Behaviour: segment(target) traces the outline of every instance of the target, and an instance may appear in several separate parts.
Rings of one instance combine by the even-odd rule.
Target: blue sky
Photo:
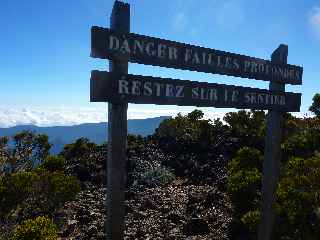
[[[93,25],[109,27],[109,18],[114,0],[59,0],[51,1],[29,0],[0,0],[0,68],[1,72],[0,83],[0,125],[11,125],[24,123],[45,124],[64,124],[65,118],[70,120],[67,124],[91,121],[106,120],[106,103],[89,103],[89,85],[90,71],[94,69],[103,70],[108,69],[108,61],[90,58],[90,29]],[[163,0],[159,1],[141,0],[124,1],[131,4],[131,32],[247,55],[269,60],[272,51],[282,43],[289,45],[288,63],[304,67],[303,86],[287,86],[286,91],[302,92],[302,113],[307,112],[314,94],[320,91],[320,1],[310,0],[205,0]],[[268,87],[267,82],[169,69],[134,64],[130,64],[129,73],[194,80],[264,88]],[[192,111],[192,107],[141,105],[129,105],[129,118],[138,118]],[[204,110],[209,117],[232,109],[205,108]],[[91,116],[92,111],[98,114]],[[53,118],[58,120],[50,122]]]

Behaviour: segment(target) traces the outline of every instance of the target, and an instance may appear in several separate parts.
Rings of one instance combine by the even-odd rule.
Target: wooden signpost
[[[111,29],[96,27],[91,28],[91,57],[110,59],[110,72],[102,71],[92,71],[90,85],[90,101],[95,102],[109,102],[108,117],[109,126],[107,168],[107,219],[106,223],[107,239],[120,240],[124,239],[124,204],[126,172],[125,173],[127,125],[127,103],[208,107],[269,110],[268,114],[267,131],[263,171],[261,221],[258,236],[258,240],[271,240],[275,214],[272,208],[279,174],[280,148],[282,125],[282,116],[284,112],[300,112],[301,94],[285,92],[285,84],[301,85],[303,71],[302,67],[287,64],[288,46],[282,45],[272,53],[271,61],[197,46],[130,33],[130,5],[119,1],[115,1],[111,17]],[[270,81],[269,90],[194,81],[181,80],[128,74],[128,62],[137,63],[217,74],[261,80]]]
[[[268,112],[267,121],[267,130],[265,144],[264,160],[263,165],[262,188],[262,197],[261,218],[258,233],[258,240],[270,240],[274,238],[272,236],[273,232],[273,227],[275,215],[274,209],[271,207],[274,201],[279,175],[280,167],[281,151],[280,147],[282,134],[283,114],[276,110],[272,110]],[[271,60],[276,63],[287,63],[288,49],[287,45],[281,45],[272,53]],[[272,91],[277,91],[284,92],[285,88],[285,84],[279,83],[272,83],[271,81],[269,88]]]
[[[118,240],[122,240],[124,237],[124,227],[125,208],[124,204],[125,198],[126,170],[125,171],[126,161],[127,122],[127,108],[128,106],[126,102],[118,103],[109,102],[108,107],[108,140],[107,163],[107,216],[106,227],[107,239]],[[130,32],[130,8],[128,4],[124,4],[121,2],[116,1],[110,19],[112,29],[123,34]],[[119,61],[113,58],[109,65],[110,72],[117,74],[128,74],[128,61]]]

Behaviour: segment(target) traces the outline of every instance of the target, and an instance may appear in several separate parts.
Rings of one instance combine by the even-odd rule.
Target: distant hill
[[[87,138],[93,142],[100,144],[106,141],[108,132],[108,123],[88,123],[84,124],[70,126],[63,126],[43,127],[39,127],[32,125],[23,125],[7,128],[0,128],[0,136],[11,136],[15,134],[24,130],[27,130],[42,134],[46,134],[49,138],[50,143],[53,144],[51,151],[53,153],[58,153],[62,150],[64,145],[72,142],[79,138],[83,137]],[[144,119],[136,119],[128,120],[128,133],[138,135],[146,136],[154,133],[155,130],[163,120],[170,118],[171,117],[163,116],[161,117],[152,118]]]

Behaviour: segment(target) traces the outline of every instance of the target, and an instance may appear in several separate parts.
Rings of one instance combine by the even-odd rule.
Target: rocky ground
[[[221,239],[228,239],[228,227],[231,221],[231,205],[227,196],[212,185],[187,185],[185,180],[178,178],[169,185],[170,186],[149,188],[128,191],[126,194],[126,202],[125,239],[206,239],[210,240]],[[106,192],[106,188],[101,188],[91,185],[85,190],[78,194],[77,198],[73,201],[66,203],[63,208],[56,213],[56,217],[61,223],[60,239],[105,239],[104,226],[106,215],[105,206]]]

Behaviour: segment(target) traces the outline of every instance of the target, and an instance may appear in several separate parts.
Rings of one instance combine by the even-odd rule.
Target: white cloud
[[[192,20],[192,15],[193,17],[195,9],[198,5],[198,2],[194,0],[176,0],[171,5],[172,10],[174,11],[172,23],[173,29],[177,31],[188,31],[189,34],[192,34],[189,29],[192,24],[190,24],[190,17]],[[195,31],[195,28],[194,30],[191,31]]]
[[[0,127],[10,127],[20,125],[26,125],[30,124],[38,126],[67,126],[85,123],[90,123],[107,122],[107,107],[103,108],[86,108],[64,107],[10,107],[0,106]],[[175,108],[162,108],[157,107],[153,109],[136,108],[129,105],[128,114],[128,119],[142,119],[163,116],[176,116],[180,111],[183,115],[192,111]],[[209,119],[222,118],[225,112],[209,111],[204,110],[205,118]]]
[[[106,121],[106,112],[101,109],[79,108],[71,108],[59,107],[55,108],[51,107],[46,108],[40,107],[30,107],[24,108],[14,107],[0,107],[0,127],[9,127],[19,125],[30,124],[40,126],[53,126],[70,125],[74,125],[83,123],[88,122],[101,122]]]
[[[238,3],[240,2],[235,1],[227,0],[229,1],[224,1],[222,5],[218,8],[218,11],[216,17],[217,22],[221,28],[228,29],[234,29],[236,28],[243,23],[245,18],[245,14],[244,10],[240,4]]]
[[[186,16],[186,14],[184,12],[180,12],[176,15],[175,15],[174,19],[173,24],[174,29],[178,30],[182,30],[187,26],[188,22]]]
[[[0,106],[0,127],[10,127],[20,125],[26,125],[30,124],[38,126],[67,126],[85,123],[92,123],[107,122],[107,107],[86,108],[64,107],[10,107]],[[142,119],[163,116],[175,116],[179,113],[185,115],[192,111],[195,108],[181,107],[162,107],[156,106],[150,110],[143,107],[137,107],[134,105],[129,105],[128,112],[128,119]],[[234,109],[197,108],[204,112],[204,118],[213,120],[219,118],[222,120],[226,112],[237,111]],[[306,116],[306,113],[295,113],[294,115],[298,117],[302,117]]]
[[[193,110],[191,109],[186,110],[179,108],[181,107],[173,109],[175,108],[170,109],[166,108],[160,109],[133,109],[129,107],[128,112],[128,118],[131,119],[141,119],[154,117],[163,116],[176,116],[179,112],[183,115],[185,115],[191,112]],[[204,118],[207,119],[213,119],[211,120],[218,118],[222,119],[225,113],[224,111],[210,110],[204,108],[204,109],[198,108],[204,112]]]
[[[311,27],[314,34],[320,39],[320,6],[315,6],[311,11],[309,18],[309,23]]]

